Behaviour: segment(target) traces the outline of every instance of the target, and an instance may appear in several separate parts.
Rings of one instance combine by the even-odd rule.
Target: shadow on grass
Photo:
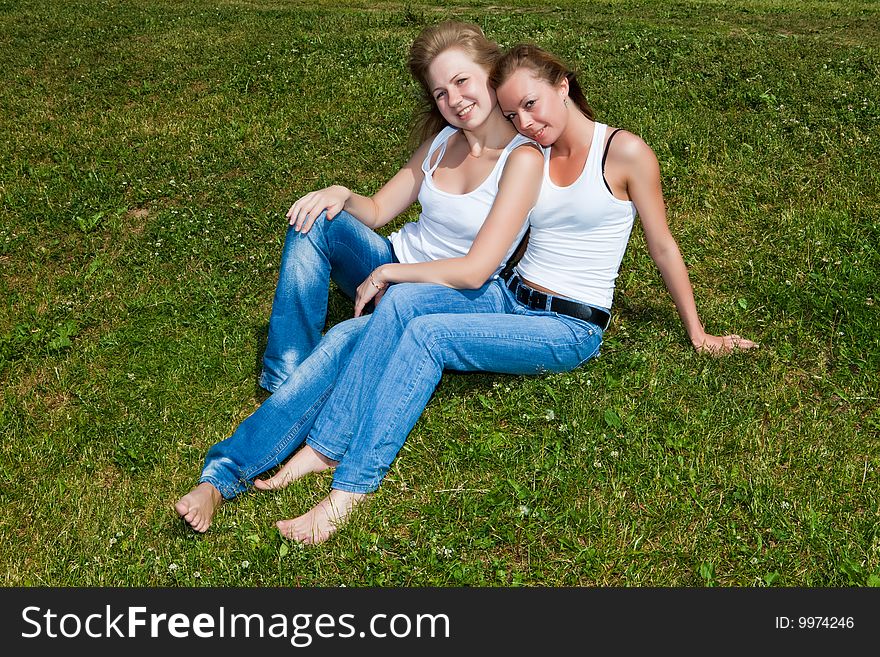
[[[262,358],[267,344],[269,323],[262,324],[254,329],[254,341],[256,345],[253,370],[254,394],[254,399],[260,404],[266,400],[270,395],[268,391],[261,387],[259,382],[262,371]]]

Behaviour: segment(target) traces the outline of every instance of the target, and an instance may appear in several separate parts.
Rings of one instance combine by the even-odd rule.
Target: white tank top
[[[636,213],[635,204],[615,198],[605,184],[602,169],[603,144],[607,128],[605,124],[595,123],[593,139],[583,171],[575,182],[565,187],[556,186],[550,179],[549,170],[551,148],[546,148],[542,189],[537,203],[530,214],[531,230],[527,249],[517,268],[521,277],[564,296],[595,306],[611,308],[616,277],[627,245]]]
[[[433,175],[445,152],[448,140],[459,129],[447,126],[436,136],[422,165],[424,176],[418,197],[422,210],[418,221],[405,224],[402,228],[389,236],[396,256],[401,263],[413,263],[465,256],[490,211],[498,191],[498,186],[504,166],[509,155],[517,146],[534,141],[518,134],[508,143],[488,177],[474,190],[466,194],[453,194],[438,189],[434,184]],[[528,225],[526,220],[495,274],[499,271],[518,244]],[[431,165],[432,156],[440,148],[435,164]]]

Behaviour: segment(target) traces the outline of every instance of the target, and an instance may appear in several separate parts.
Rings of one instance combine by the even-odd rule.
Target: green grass
[[[0,0],[0,451],[0,583],[9,586],[341,585],[858,586],[880,584],[878,258],[880,202],[880,4],[873,2],[746,0],[690,2],[464,3],[443,11],[424,3],[364,3],[162,2]],[[712,332],[736,332],[761,342],[760,351],[718,359],[694,354],[636,227],[619,277],[614,321],[599,359],[574,372],[537,378],[449,374],[443,381],[379,491],[347,528],[319,549],[305,549],[279,538],[273,520],[299,515],[326,492],[330,479],[322,474],[275,494],[248,494],[221,508],[208,535],[196,535],[182,525],[171,506],[196,480],[207,447],[226,436],[260,403],[256,380],[284,233],[283,211],[302,193],[335,181],[369,193],[391,176],[409,154],[407,127],[416,94],[403,66],[409,42],[427,22],[452,16],[477,21],[503,45],[532,39],[573,62],[601,121],[640,133],[659,155],[672,229],[684,252],[705,326]],[[333,298],[333,322],[351,313],[350,303]]]

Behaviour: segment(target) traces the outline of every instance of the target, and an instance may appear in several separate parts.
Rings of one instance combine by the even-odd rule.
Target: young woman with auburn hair
[[[309,544],[326,540],[355,506],[379,485],[446,369],[526,374],[572,370],[597,355],[609,321],[615,282],[635,218],[638,213],[650,255],[659,269],[692,345],[700,353],[721,353],[758,346],[737,335],[716,336],[705,332],[699,317],[685,264],[667,223],[657,159],[650,147],[636,135],[597,123],[573,72],[551,53],[529,44],[512,48],[496,64],[491,77],[503,114],[519,132],[544,146],[543,183],[538,201],[531,213],[528,248],[518,265],[474,291],[465,292],[436,285],[394,285],[384,296],[307,439],[306,445],[268,484],[281,486],[308,472],[335,467],[330,494],[304,515],[276,523],[283,536]],[[370,276],[382,286],[389,266],[380,266]]]

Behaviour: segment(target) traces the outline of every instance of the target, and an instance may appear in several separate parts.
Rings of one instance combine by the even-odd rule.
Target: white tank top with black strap
[[[544,175],[540,196],[530,215],[531,230],[527,250],[516,268],[521,277],[556,293],[590,305],[610,309],[612,304],[615,282],[636,215],[635,204],[614,197],[606,185],[602,169],[603,149],[607,128],[606,124],[596,123],[593,138],[583,172],[573,184],[563,187],[553,184],[549,174],[549,164],[552,147],[545,149]]]

